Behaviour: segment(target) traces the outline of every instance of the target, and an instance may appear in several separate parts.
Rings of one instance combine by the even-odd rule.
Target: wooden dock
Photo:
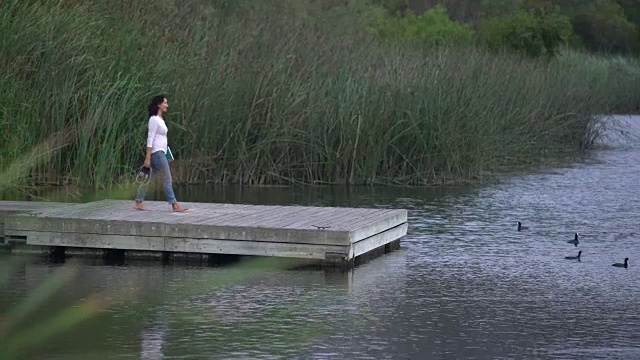
[[[352,266],[357,259],[397,249],[400,240],[407,232],[407,211],[403,209],[383,209],[252,205],[206,203],[182,203],[191,210],[186,213],[173,213],[166,202],[144,202],[151,211],[133,210],[133,201],[105,200],[81,204],[65,203],[0,202],[0,237],[3,233],[6,244],[25,244],[29,246],[51,248],[113,249],[173,253],[219,254],[284,257],[315,260],[324,264],[338,264]]]

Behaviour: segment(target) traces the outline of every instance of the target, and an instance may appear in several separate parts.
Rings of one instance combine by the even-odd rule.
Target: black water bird
[[[519,231],[528,229],[528,227],[526,226],[522,226],[521,222],[519,220],[517,223],[518,225],[517,230]]]
[[[625,258],[624,261],[624,263],[616,263],[612,264],[612,266],[617,267],[621,267],[628,268],[628,262],[629,258]]]
[[[582,251],[579,251],[577,256],[566,256],[565,259],[572,260],[580,260],[581,255]]]
[[[574,244],[576,248],[577,247],[579,243],[578,236],[579,238],[579,234],[577,233],[575,233],[575,236],[573,240],[570,240],[566,242],[572,244]]]

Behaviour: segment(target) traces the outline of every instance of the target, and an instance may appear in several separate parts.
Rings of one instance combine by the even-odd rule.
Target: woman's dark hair
[[[148,107],[148,112],[150,117],[152,116],[156,116],[158,113],[158,108],[161,103],[165,100],[166,96],[164,95],[158,95],[154,97],[153,98]]]

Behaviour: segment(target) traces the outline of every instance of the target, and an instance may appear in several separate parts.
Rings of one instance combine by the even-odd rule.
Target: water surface
[[[87,358],[124,359],[234,359],[249,358],[332,359],[456,359],[460,358],[613,359],[640,358],[640,228],[640,193],[637,186],[640,175],[640,142],[618,138],[607,141],[612,147],[597,151],[585,161],[558,169],[504,178],[496,182],[469,187],[420,189],[402,188],[246,188],[190,187],[176,190],[183,201],[220,201],[242,203],[408,208],[410,227],[400,250],[374,260],[346,274],[319,270],[267,271],[241,279],[224,288],[211,288],[212,279],[225,279],[234,275],[235,267],[210,267],[195,262],[165,266],[155,263],[134,263],[111,267],[98,259],[82,261],[76,278],[43,305],[42,315],[102,290],[105,297],[132,294],[124,306],[103,312],[101,317],[86,322],[76,331],[55,338],[55,342],[31,352],[31,358],[48,359]],[[2,289],[1,307],[14,306],[59,266],[33,259],[20,266],[10,279],[10,290]],[[640,134],[640,117],[626,117],[632,134]],[[579,247],[567,243],[577,231],[581,235]],[[629,269],[611,267],[629,256]],[[583,250],[581,262],[563,259]],[[517,220],[530,227],[528,231],[516,232]],[[189,294],[180,288],[192,284],[198,291]]]

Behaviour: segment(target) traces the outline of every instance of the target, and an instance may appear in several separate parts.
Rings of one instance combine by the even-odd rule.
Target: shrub
[[[640,25],[640,0],[615,0],[623,9],[627,19],[636,25]]]
[[[488,46],[494,49],[506,48],[527,54],[532,57],[536,57],[544,55],[551,57],[555,56],[558,48],[569,40],[572,35],[571,23],[568,17],[561,15],[556,12],[542,12],[525,11],[506,17],[496,17],[490,20],[483,26],[481,35]]]
[[[397,15],[406,11],[409,5],[407,0],[372,0],[371,3],[384,9],[391,15]]]
[[[469,25],[458,23],[450,20],[446,9],[439,5],[427,11],[424,15],[416,15],[410,11],[402,18],[398,18],[387,15],[378,16],[372,27],[377,34],[384,37],[389,37],[410,40],[416,40],[423,44],[434,46],[448,44],[457,45],[470,43],[472,38],[473,33]]]
[[[616,52],[628,52],[632,50],[638,40],[638,28],[627,19],[623,8],[618,4],[612,0],[596,0],[577,14],[573,21],[574,30],[581,40],[585,47],[593,51]]]

